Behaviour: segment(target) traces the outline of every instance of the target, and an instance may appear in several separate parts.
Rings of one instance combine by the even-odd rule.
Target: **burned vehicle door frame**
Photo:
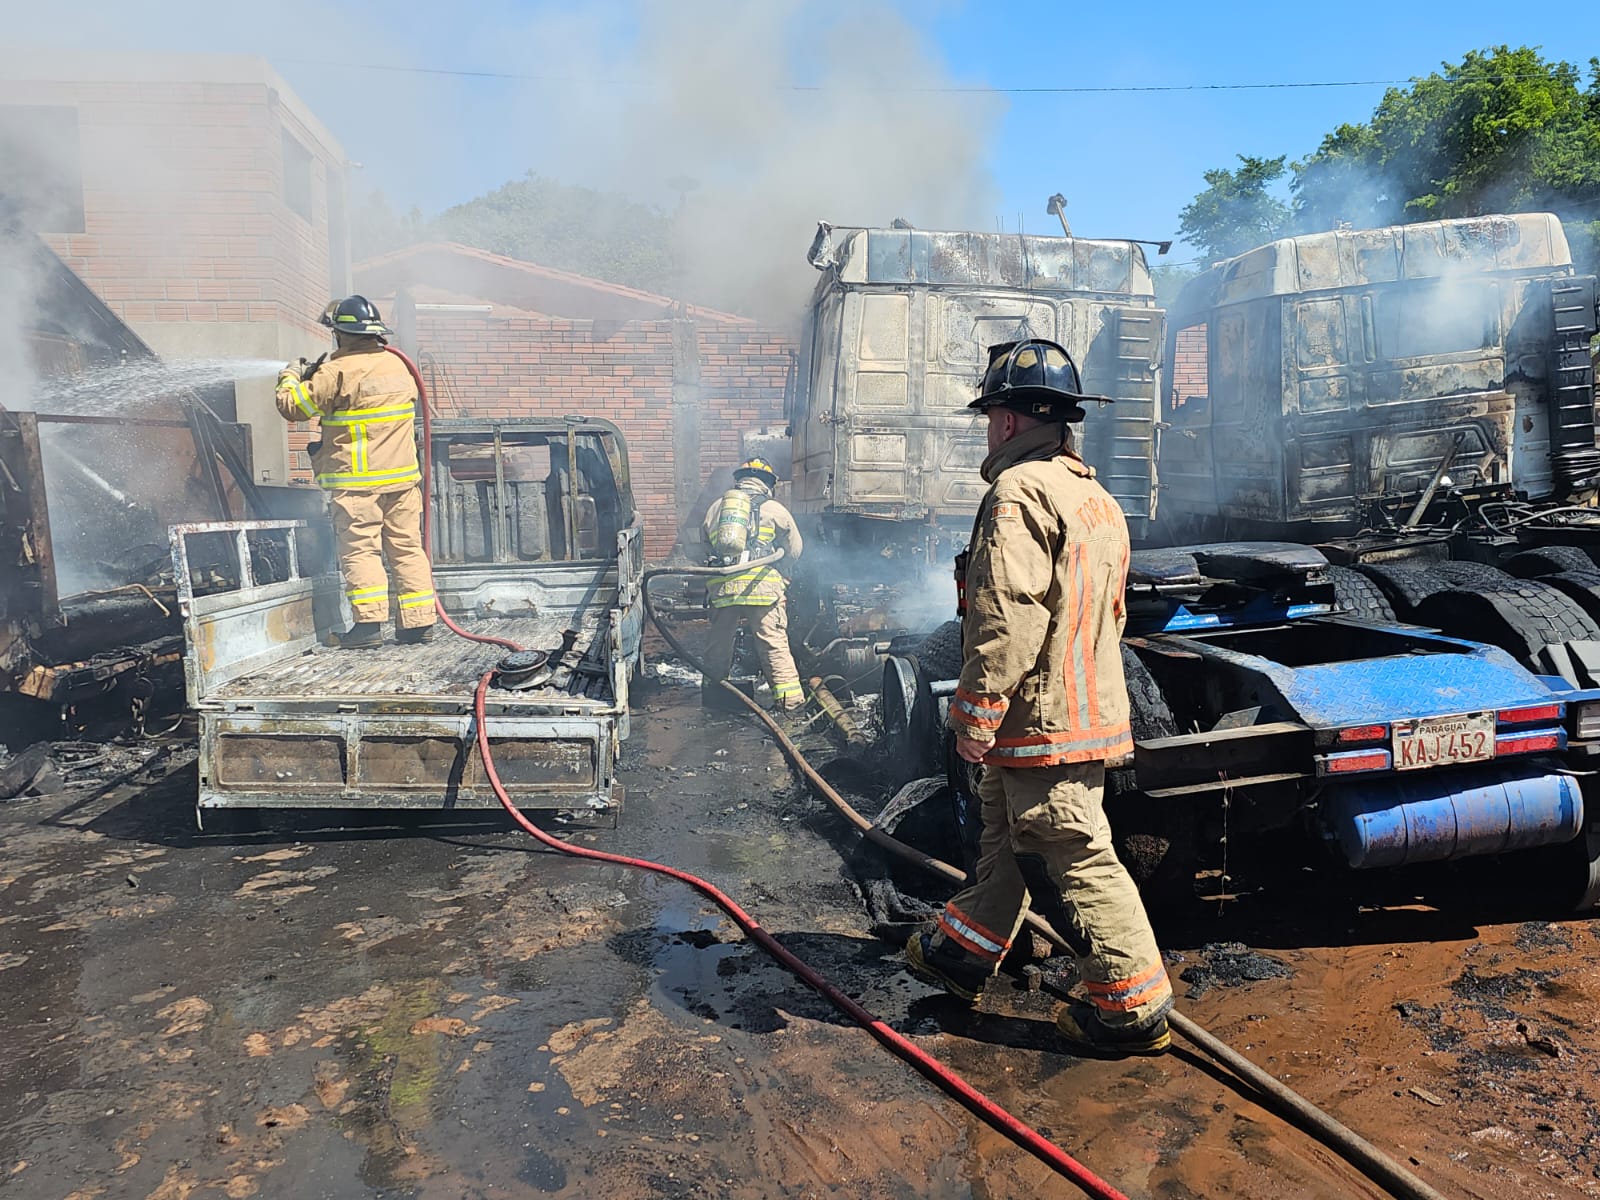
[[[249,438],[226,419],[233,415],[231,384],[197,393],[183,388],[115,416],[0,408],[0,560],[9,565],[0,575],[0,694],[56,706],[60,713],[102,697],[131,705],[137,725],[156,696],[175,693],[182,639],[174,588],[165,571],[167,526],[174,520],[225,518],[236,512],[263,514],[264,498],[251,482]],[[157,355],[37,235],[13,221],[0,223],[0,246],[31,275],[34,285],[21,337],[42,384],[62,385],[77,407],[120,400],[117,371],[124,366],[145,370],[158,364]],[[94,387],[80,395],[81,376],[94,371]],[[50,403],[42,392],[29,399],[42,410]],[[149,389],[149,374],[140,374],[140,386]]]

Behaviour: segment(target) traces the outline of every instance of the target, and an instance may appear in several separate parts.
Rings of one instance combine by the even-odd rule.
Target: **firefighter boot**
[[[1087,1057],[1116,1058],[1131,1055],[1147,1056],[1161,1054],[1167,1050],[1171,1041],[1168,1023],[1164,1015],[1153,1023],[1141,1026],[1119,1027],[1106,1025],[1091,1005],[1074,1000],[1056,1018],[1057,1029],[1071,1052]]]
[[[946,941],[934,947],[931,933],[925,931],[912,934],[905,951],[909,970],[916,976],[941,988],[951,995],[975,1005],[989,976],[989,970],[975,965]]]
[[[396,629],[396,641],[401,644],[423,644],[433,642],[435,633],[435,623],[422,626],[403,627]]]
[[[367,649],[380,648],[384,643],[382,622],[356,622],[349,631],[339,635],[339,646],[345,649]]]

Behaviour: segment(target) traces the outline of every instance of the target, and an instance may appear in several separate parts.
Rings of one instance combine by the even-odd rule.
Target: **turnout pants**
[[[981,783],[982,831],[975,883],[948,902],[939,920],[935,938],[950,941],[967,956],[995,971],[1017,933],[1029,903],[1072,946],[1090,1000],[1106,1025],[1141,1026],[1152,1024],[1172,1007],[1172,989],[1137,888],[1115,854],[1102,804],[1104,763],[1096,762],[1029,768],[985,767]]]
[[[397,606],[396,627],[413,628],[435,624],[436,616],[431,566],[422,544],[420,488],[413,486],[400,491],[378,493],[362,490],[334,490],[330,495],[341,569],[357,623],[383,622],[389,615],[390,576],[385,572],[385,558],[392,573]]]
[[[770,605],[737,604],[712,608],[709,646],[704,657],[708,671],[706,686],[715,686],[716,681],[726,679],[731,668],[738,625],[741,619],[748,619],[763,671],[771,687],[775,706],[782,708],[800,707],[804,700],[799,674],[789,645],[785,600],[780,599]]]

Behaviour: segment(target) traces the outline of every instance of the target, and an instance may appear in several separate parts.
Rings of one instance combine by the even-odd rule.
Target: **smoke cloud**
[[[677,216],[678,297],[709,306],[735,307],[771,321],[794,322],[815,278],[803,257],[816,221],[882,225],[899,215],[924,228],[989,228],[997,208],[998,188],[983,164],[1004,112],[1004,99],[954,72],[888,0],[670,0],[617,0],[580,7],[492,0],[442,18],[436,6],[399,0],[378,24],[344,9],[295,0],[270,8],[89,0],[68,28],[46,11],[22,9],[7,28],[10,43],[121,51],[245,53],[267,57],[361,165],[350,180],[353,206],[376,188],[397,208],[437,212],[532,170],[545,178],[615,192]],[[454,69],[483,72],[487,78],[434,73]],[[951,85],[973,85],[971,92],[929,92]]]
[[[882,226],[898,215],[924,228],[985,228],[992,222],[998,189],[981,164],[1005,106],[995,93],[931,93],[958,81],[887,2],[730,4],[724,0],[696,0],[680,4],[629,4],[540,19],[519,36],[528,49],[560,47],[561,99],[551,112],[548,87],[527,88],[521,102],[553,116],[550,157],[582,181],[615,191],[678,202],[683,295],[777,320],[795,318],[815,279],[802,258],[817,220]]]
[[[37,285],[27,256],[19,244],[0,236],[0,408],[24,408],[34,389],[36,367],[32,350],[23,330],[31,327],[31,308]]]

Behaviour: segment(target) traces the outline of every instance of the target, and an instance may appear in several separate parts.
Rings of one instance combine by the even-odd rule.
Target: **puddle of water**
[[[560,1162],[534,1145],[525,1145],[522,1164],[517,1173],[517,1179],[540,1192],[553,1193],[561,1191],[567,1184],[567,1172]]]
[[[719,974],[719,966],[724,960],[749,953],[749,947],[741,940],[724,943],[715,931],[722,922],[720,916],[696,912],[685,906],[668,906],[656,919],[654,936],[659,944],[651,960],[658,974],[653,990],[678,1006],[703,1017],[719,1020],[734,1018],[737,1008],[737,997],[730,991],[727,980]]]

